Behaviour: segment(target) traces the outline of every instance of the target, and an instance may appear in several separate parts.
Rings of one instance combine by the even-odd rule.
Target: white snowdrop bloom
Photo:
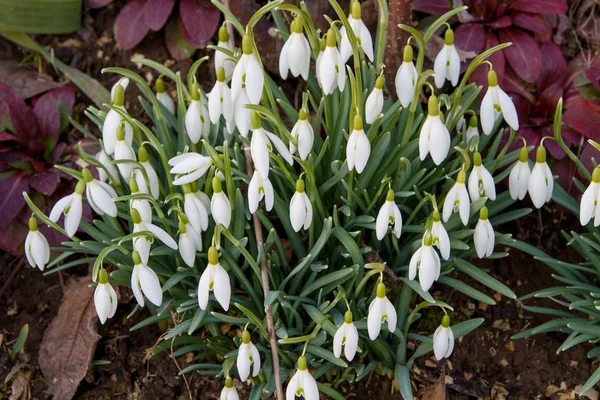
[[[264,84],[264,72],[257,58],[253,53],[253,45],[252,40],[248,35],[244,35],[242,43],[242,55],[239,61],[235,66],[232,77],[231,87],[232,101],[236,101],[244,85],[250,104],[259,104],[262,96]]]
[[[185,214],[193,228],[198,232],[202,232],[208,230],[208,213],[206,205],[202,202],[200,198],[194,194],[190,185],[188,184],[183,184],[184,198],[184,210]]]
[[[510,195],[513,200],[522,200],[526,195],[528,190],[528,186],[531,174],[531,170],[529,166],[529,161],[528,150],[526,146],[521,148],[519,155],[519,159],[512,168],[509,177],[509,189]]]
[[[462,168],[458,175],[455,185],[450,190],[445,198],[442,213],[444,222],[447,222],[452,213],[458,212],[461,220],[464,226],[467,226],[470,215],[470,204],[469,195],[465,184],[466,176],[465,172]]]
[[[88,169],[84,168],[81,173],[86,184],[86,197],[91,207],[97,214],[102,215],[106,214],[112,217],[117,217],[117,207],[113,200],[114,198],[118,197],[117,194],[111,186],[103,182],[96,180]]]
[[[298,179],[296,183],[296,190],[291,199],[289,209],[291,226],[298,233],[303,227],[306,231],[310,226],[312,222],[313,212],[311,203],[305,191],[305,185],[303,179]]]
[[[114,164],[111,164],[111,159],[109,155],[102,149],[95,156],[96,160],[105,168],[99,167],[97,169],[100,181],[105,182],[109,181],[109,173],[113,179],[118,179],[118,171]]]
[[[130,179],[132,171],[134,167],[129,161],[136,161],[136,156],[131,146],[125,139],[125,132],[122,124],[117,130],[117,140],[113,157],[117,163],[117,167],[120,174],[126,182]]]
[[[122,77],[112,86],[111,91],[111,99],[115,99],[115,94],[118,87],[119,86],[121,86],[124,92],[127,88],[129,84],[129,79],[125,77]]]
[[[139,212],[142,222],[151,223],[153,214],[152,208],[148,200],[136,198],[129,201],[129,205],[130,209],[135,209]],[[132,177],[129,182],[130,191],[132,195],[142,194],[138,187],[136,179]]]
[[[113,287],[108,282],[108,276],[107,271],[103,268],[101,268],[98,277],[98,282],[94,294],[94,305],[101,324],[105,323],[107,319],[112,318],[116,312],[118,301],[117,295]]]
[[[239,376],[241,381],[244,382],[248,379],[252,366],[252,376],[255,377],[259,374],[261,363],[260,355],[255,345],[251,341],[250,333],[245,329],[242,334],[242,342],[239,348],[236,365],[238,370]]]
[[[301,75],[304,80],[308,79],[311,55],[309,43],[303,33],[302,21],[300,17],[296,17],[290,27],[290,34],[281,51],[279,61],[279,69],[282,79],[287,79],[289,70],[295,78]]]
[[[460,73],[460,58],[454,44],[454,33],[451,29],[447,29],[445,33],[445,43],[439,54],[437,56],[434,62],[434,73],[435,71],[434,79],[436,87],[440,88],[444,85],[444,81],[447,80],[451,82],[452,86],[456,86],[457,85]]]
[[[147,177],[147,182],[141,171],[137,170],[133,173],[139,188],[142,193],[150,193],[155,199],[159,199],[160,195],[160,186],[157,174],[149,159],[147,151],[144,146],[141,146],[138,151],[138,161],[143,167]]]
[[[409,279],[413,281],[416,277],[418,272],[419,283],[423,291],[428,291],[436,280],[439,279],[441,271],[441,262],[438,255],[432,247],[433,241],[431,233],[426,232],[424,236],[422,245],[412,256],[409,263]]]
[[[131,278],[131,286],[134,296],[140,307],[144,307],[145,303],[144,296],[153,304],[158,308],[162,303],[163,296],[160,282],[156,273],[143,262],[138,251],[133,251],[132,258],[134,266]]]
[[[297,364],[297,371],[291,379],[286,389],[286,400],[296,400],[297,397],[301,397],[305,400],[319,400],[319,393],[317,383],[313,376],[310,373],[307,368],[307,364],[305,356],[301,355],[298,359]]]
[[[291,134],[295,139],[297,143],[297,146],[290,142],[289,145],[289,150],[292,155],[298,152],[298,154],[302,160],[306,160],[313,147],[314,141],[314,132],[310,123],[307,119],[306,113],[302,108],[299,112],[299,118],[298,120],[292,129]]]
[[[227,377],[225,382],[225,386],[222,390],[220,394],[219,400],[239,400],[239,397],[237,391],[233,385],[233,380],[229,377]]]
[[[480,258],[488,257],[492,255],[495,243],[495,237],[493,228],[488,218],[488,210],[485,206],[480,209],[480,217],[478,222],[475,227],[473,239],[477,255]]]
[[[481,198],[486,197],[493,201],[496,199],[496,193],[494,180],[492,176],[482,163],[482,158],[479,152],[475,152],[473,156],[473,166],[468,181],[468,187],[471,200],[473,202]]]
[[[375,298],[371,303],[369,307],[367,323],[368,327],[368,333],[371,340],[375,340],[378,336],[380,332],[382,324],[387,320],[389,332],[394,332],[397,324],[397,313],[393,305],[386,296],[386,289],[384,284],[380,281],[377,286],[377,293]]]
[[[165,88],[164,82],[162,78],[163,77],[159,77],[156,82],[155,88],[156,90],[156,98],[171,114],[175,115],[175,105],[173,100]]]
[[[449,236],[446,230],[441,221],[439,212],[435,210],[432,218],[433,222],[431,230],[432,244],[438,248],[443,259],[448,260],[450,256],[450,241]]]
[[[229,125],[233,119],[233,115],[234,111],[233,104],[231,97],[231,91],[225,81],[226,78],[224,69],[222,67],[217,70],[217,80],[208,98],[208,107],[210,119],[213,124],[218,124],[221,114]]]
[[[210,157],[193,152],[189,152],[171,158],[168,162],[171,167],[170,173],[180,175],[178,178],[173,181],[173,185],[182,185],[194,182],[203,176],[212,165],[212,161]]]
[[[228,79],[232,77],[233,72],[235,65],[235,63],[232,58],[225,53],[219,50],[215,50],[214,59],[214,71],[216,72],[220,67],[224,68],[226,78]],[[226,26],[222,25],[219,29],[218,34],[218,41],[217,46],[230,51],[233,52],[234,49],[230,46],[229,41],[229,35]]]
[[[596,167],[592,174],[592,179],[588,187],[583,193],[580,204],[580,222],[582,226],[587,225],[594,216],[594,226],[600,226],[600,208],[599,204],[600,190],[600,167]]]
[[[376,81],[375,86],[373,90],[368,97],[365,104],[365,119],[368,124],[372,124],[381,114],[384,104],[383,89],[385,81],[383,76],[379,76]]]
[[[166,231],[159,227],[149,222],[145,222],[142,218],[140,213],[137,209],[133,208],[130,211],[131,219],[134,225],[133,229],[133,233],[141,232],[145,232],[147,231],[151,233],[153,237],[155,237],[164,244],[174,250],[178,249],[177,243],[175,241]],[[142,257],[143,261],[147,262],[147,257]]]
[[[252,111],[251,115],[252,127],[252,135],[250,148],[253,161],[256,169],[260,172],[262,177],[268,177],[269,171],[269,151],[273,151],[273,147],[275,147],[284,160],[288,162],[289,165],[293,165],[293,158],[290,152],[281,139],[272,133],[262,128],[260,117],[256,111]]]
[[[382,241],[388,231],[388,227],[392,226],[394,234],[399,239],[402,231],[402,217],[399,209],[394,200],[395,194],[393,190],[389,189],[387,193],[386,199],[379,212],[376,221],[376,233],[377,239]]]
[[[469,121],[469,125],[466,130],[465,135],[465,139],[467,144],[470,144],[472,140],[476,137],[479,138],[478,121],[477,117],[474,115],[472,115]]]
[[[243,137],[247,137],[247,136],[251,129],[251,110],[245,106],[250,104],[246,91],[245,86],[240,89],[240,92],[237,98],[234,102],[234,109],[233,116],[232,120],[227,123],[227,128],[229,133],[233,133],[235,126],[238,130]]]
[[[82,197],[85,187],[85,182],[81,179],[77,184],[74,193],[66,196],[56,202],[50,213],[49,218],[52,222],[57,222],[62,214],[65,214],[64,224],[64,228],[69,237],[73,237],[78,230],[82,215],[83,208],[82,203]]]
[[[528,191],[531,199],[535,207],[539,209],[546,203],[550,201],[552,197],[554,183],[554,179],[551,171],[546,161],[546,151],[542,144],[537,148],[536,157],[536,162],[531,173],[528,184]]]
[[[419,151],[420,159],[424,161],[429,153],[432,159],[436,165],[440,165],[444,161],[448,154],[451,140],[450,135],[447,128],[441,119],[438,106],[438,101],[436,95],[431,95],[428,101],[428,115],[421,129],[419,139]]]
[[[404,48],[403,61],[397,72],[395,80],[396,91],[403,108],[408,108],[412,101],[414,94],[418,77],[417,71],[413,62],[413,50],[411,45],[407,44]]]
[[[191,101],[185,115],[185,124],[186,132],[191,142],[194,144],[198,143],[202,137],[208,137],[210,130],[210,119],[207,107],[203,99],[202,99],[198,84],[194,82],[191,92]]]
[[[179,235],[178,246],[179,252],[183,260],[189,267],[193,267],[195,262],[196,246],[192,237],[188,232],[185,224],[181,220],[179,223]]]
[[[221,182],[218,177],[213,177],[212,181],[213,193],[210,205],[211,210],[213,218],[216,224],[222,224],[225,228],[229,228],[231,220],[232,211],[231,207],[230,202],[227,196],[223,191]]]
[[[450,356],[454,348],[454,335],[452,330],[450,327],[450,320],[449,316],[445,315],[442,319],[442,323],[436,330],[433,335],[433,344],[434,354],[437,360],[439,361]]]
[[[351,310],[345,313],[344,322],[337,330],[334,336],[333,345],[333,352],[336,358],[341,358],[342,347],[343,347],[345,356],[348,361],[352,361],[356,353],[358,344],[359,336],[358,331],[353,322]]]
[[[270,211],[273,207],[274,201],[274,193],[272,184],[268,178],[263,178],[258,170],[255,170],[248,187],[248,196],[249,210],[253,215],[258,208],[259,203],[264,197],[265,201],[265,207],[266,211]]]
[[[102,136],[104,147],[104,149],[108,155],[112,155],[114,153],[117,142],[117,131],[120,125],[123,124],[125,132],[125,139],[130,146],[133,140],[133,127],[126,121],[125,121],[117,111],[110,109],[107,114],[102,127]],[[112,104],[115,108],[118,108],[126,112],[124,105],[124,88],[120,85],[116,85],[114,92]]]
[[[354,118],[353,128],[354,128],[349,137],[346,149],[347,162],[349,171],[356,170],[358,174],[362,173],[367,163],[370,156],[371,146],[368,138],[363,129],[363,124],[360,115],[356,114]]]
[[[516,132],[519,128],[518,116],[514,104],[511,99],[498,85],[497,73],[493,70],[488,71],[488,89],[481,103],[480,112],[481,123],[483,132],[487,135],[491,134],[494,124],[501,112],[506,123]]]
[[[184,227],[187,235],[191,240],[194,246],[196,251],[202,251],[203,246],[200,232],[196,231],[189,222],[188,218],[184,213],[180,213],[179,216],[180,221],[184,224]]]
[[[373,62],[374,58],[372,37],[361,17],[361,4],[357,1],[353,1],[351,5],[351,13],[348,17],[348,21],[357,40],[357,46],[361,48],[370,61]],[[340,52],[342,63],[346,63],[353,53],[352,47],[348,37],[348,33],[344,25],[340,30],[341,39]]]
[[[318,64],[318,79],[325,95],[330,95],[337,87],[340,91],[344,90],[346,82],[346,71],[344,63],[336,46],[336,37],[333,29],[329,29],[326,38],[326,48],[322,53],[320,62]]]
[[[191,192],[201,201],[205,208],[209,217],[211,214],[211,201],[207,194],[199,190],[199,186],[196,182],[192,182],[190,185],[191,188]]]
[[[198,289],[198,299],[199,305],[202,310],[207,309],[209,297],[209,292],[213,291],[215,298],[226,312],[229,308],[231,293],[231,288],[229,276],[225,270],[220,264],[218,258],[218,250],[213,246],[208,249],[208,264],[201,276]]]
[[[40,271],[43,271],[50,258],[50,250],[49,245],[44,235],[39,231],[35,217],[32,215],[29,220],[29,232],[25,240],[24,247],[26,258],[31,267],[40,269]]]

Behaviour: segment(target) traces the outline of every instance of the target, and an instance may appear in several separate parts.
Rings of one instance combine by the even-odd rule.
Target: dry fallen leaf
[[[443,374],[436,383],[431,386],[427,387],[422,390],[422,394],[419,398],[423,399],[434,400],[446,400],[446,386],[445,377]]]
[[[10,85],[22,98],[26,99],[60,86],[60,84],[54,82],[50,76],[44,73],[40,73],[34,69],[21,66],[18,63],[10,61],[0,61],[0,80]]]
[[[100,338],[96,328],[97,316],[93,302],[94,289],[89,287],[89,277],[81,277],[71,281],[66,289],[57,315],[52,321],[46,331],[40,346],[39,359],[40,368],[48,383],[48,392],[53,395],[55,400],[67,400],[72,398],[80,381],[84,378],[92,359],[97,343]]]
[[[31,376],[31,372],[27,371],[19,371],[15,377],[11,386],[11,395],[9,400],[18,400],[20,399],[27,400],[31,397],[29,384]]]

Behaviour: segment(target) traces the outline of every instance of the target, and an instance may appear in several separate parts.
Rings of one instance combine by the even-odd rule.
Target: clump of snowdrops
[[[117,306],[115,286],[131,287],[137,304],[132,314],[146,307],[152,316],[132,327],[132,331],[164,319],[174,323],[154,352],[175,349],[174,356],[195,352],[194,362],[182,371],[219,376],[226,380],[221,399],[238,399],[233,377],[252,385],[249,398],[278,398],[315,400],[320,392],[338,400],[344,398],[336,389],[344,381],[355,382],[374,372],[395,377],[403,398],[412,399],[409,371],[417,358],[433,351],[438,361],[451,355],[456,340],[484,322],[478,318],[452,324],[452,306],[431,296],[432,290],[446,285],[488,305],[496,304],[491,297],[459,280],[468,275],[493,291],[515,299],[515,293],[468,259],[504,257],[512,235],[495,232],[497,225],[526,215],[530,208],[505,210],[528,193],[539,208],[552,192],[543,147],[538,148],[538,165],[531,171],[527,162],[529,147],[509,152],[519,122],[511,99],[501,90],[488,56],[511,44],[501,44],[475,57],[462,77],[452,31],[444,22],[465,8],[454,9],[431,24],[424,33],[402,25],[411,35],[394,82],[385,82],[383,75],[387,8],[380,0],[380,20],[375,41],[361,19],[361,4],[353,1],[349,15],[333,0],[329,1],[337,13],[328,32],[317,32],[304,2],[298,7],[275,0],[259,10],[244,28],[219,2],[213,2],[227,15],[213,56],[216,82],[197,81],[196,72],[206,57],[193,64],[185,82],[181,74],[149,60],[135,60],[159,73],[154,92],[140,75],[122,68],[107,68],[103,72],[121,75],[105,111],[89,107],[86,114],[102,133],[98,155],[79,152],[85,166],[80,170],[61,169],[80,180],[74,193],[60,201],[47,218],[26,198],[33,211],[25,252],[31,265],[52,272],[94,260],[91,280],[96,285],[95,304],[101,323],[114,316]],[[253,37],[253,26],[270,13],[286,41],[280,56],[281,79],[295,79],[304,92],[297,103],[290,100],[263,68]],[[127,113],[123,94],[131,82],[142,92],[139,100],[150,122],[146,126]],[[441,309],[444,315],[436,332],[415,332],[415,323],[429,306]],[[50,249],[37,229],[37,219],[70,237],[62,248]],[[425,43],[440,33],[446,41],[431,70],[424,69]],[[489,88],[479,106],[479,88],[466,83],[476,67],[489,69]],[[97,214],[92,224],[81,220],[83,198]],[[165,89],[166,79],[177,89],[175,100]],[[241,48],[233,47],[233,28],[238,32]],[[221,332],[219,324],[229,324],[232,335]],[[398,97],[384,94],[394,84]],[[497,184],[509,177],[509,191]],[[64,213],[64,224],[56,224]]]

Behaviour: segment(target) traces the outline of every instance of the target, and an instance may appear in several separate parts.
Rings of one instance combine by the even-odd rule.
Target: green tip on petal
[[[326,40],[325,38],[321,38],[319,44],[320,53],[321,51],[322,53],[325,49],[326,47]]]
[[[480,219],[483,220],[487,220],[488,218],[488,208],[484,206],[480,209]]]
[[[139,192],[139,187],[138,189],[137,181],[133,178],[132,177],[129,181],[129,186],[131,193],[135,193]]]
[[[159,77],[156,82],[155,87],[157,93],[163,93],[166,91],[163,79],[161,78],[163,77]]]
[[[117,132],[117,139],[118,141],[122,141],[125,140],[125,133],[124,124],[122,123],[118,125]]]
[[[363,125],[362,118],[359,116],[361,115],[356,114],[354,118],[353,128],[357,131],[363,130]]]
[[[132,260],[134,265],[137,265],[142,264],[141,258],[139,252],[137,251],[133,251],[132,256]]]
[[[244,54],[248,55],[253,53],[253,45],[252,40],[248,34],[245,34],[242,40],[242,48],[243,54]]]
[[[219,67],[217,71],[217,80],[220,82],[225,82],[226,77],[225,75],[225,71],[223,67]]]
[[[545,163],[546,161],[546,150],[544,146],[542,145],[541,145],[537,148],[536,155],[536,163]]]
[[[178,224],[179,233],[181,234],[185,234],[187,231],[185,227],[185,223],[184,222],[180,220]]]
[[[450,317],[448,315],[444,315],[442,319],[442,327],[447,328],[450,326]]]
[[[519,153],[519,161],[522,162],[527,162],[529,158],[529,149],[528,149],[525,144],[520,150]]]
[[[251,337],[250,333],[246,330],[244,330],[242,334],[242,343],[247,344],[249,344],[251,341]]]
[[[361,5],[359,1],[355,1],[352,3],[351,10],[351,14],[353,19],[361,19]]]
[[[144,146],[141,146],[138,151],[138,158],[139,162],[143,163],[148,161],[148,153]]]
[[[256,111],[252,110],[251,113],[251,122],[252,128],[253,130],[260,129],[262,126],[260,114]]]
[[[195,193],[199,191],[199,187],[197,182],[195,181],[190,183],[190,188],[192,193]]]
[[[140,214],[138,210],[134,208],[132,208],[130,212],[130,215],[135,225],[141,223],[141,218]]]
[[[31,231],[37,231],[37,222],[33,214],[32,214],[28,222],[30,232]]]
[[[222,192],[222,185],[220,179],[216,177],[213,177],[212,182],[213,193],[218,193]]]
[[[82,170],[82,176],[85,182],[88,183],[94,180],[93,176],[89,170],[90,169],[84,168]]]
[[[490,69],[490,70],[488,73],[488,86],[493,87],[498,86],[498,78],[496,73],[494,70]]]
[[[377,297],[380,298],[384,298],[386,295],[386,290],[385,285],[383,282],[379,281],[377,285]]]
[[[199,101],[200,99],[200,95],[199,86],[197,82],[195,80],[192,84],[191,92],[190,94],[193,101]]]
[[[185,215],[184,213],[180,212],[178,216],[179,216],[179,220],[185,224],[188,224],[189,222],[189,221]]]
[[[428,231],[424,234],[423,243],[426,246],[432,246],[433,240],[431,233]]]
[[[375,88],[382,90],[384,86],[385,82],[385,78],[383,76],[379,76],[376,81],[375,84]]]
[[[208,251],[208,262],[209,264],[214,265],[218,264],[219,260],[218,255],[218,251],[216,247],[215,246],[211,246]]]
[[[388,201],[393,202],[395,198],[395,192],[391,189],[389,189],[386,196],[386,201]]]
[[[353,316],[351,311],[349,310],[347,311],[346,312],[344,318],[344,322],[348,324],[352,323],[353,321]]]
[[[307,370],[307,364],[306,357],[304,356],[300,356],[297,362],[298,370],[303,371]]]
[[[592,181],[595,183],[600,183],[600,166],[598,166],[593,170],[592,177]]]
[[[434,210],[432,217],[432,218],[434,222],[439,222],[441,218],[440,219],[440,214],[438,210]]]
[[[307,119],[307,115],[305,111],[303,110],[305,109],[300,109],[299,114],[299,120],[302,120],[303,121]]]
[[[413,61],[413,49],[411,45],[410,44],[406,44],[403,51],[403,61],[409,63]]]
[[[107,271],[103,268],[101,268],[98,275],[98,283],[100,284],[104,284],[108,283],[108,276]]]
[[[473,162],[474,166],[481,166],[482,164],[482,158],[480,153],[479,152],[475,152],[473,155]]]
[[[435,95],[431,95],[428,100],[428,115],[433,116],[438,116],[439,114],[439,109],[438,100],[436,96]]]
[[[191,186],[188,184],[183,184],[182,187],[184,194],[187,194],[192,193]]]
[[[120,107],[124,105],[124,99],[125,93],[124,89],[122,85],[118,84],[115,88],[114,92],[113,101],[113,105],[117,107]]]
[[[296,182],[296,192],[301,193],[303,193],[305,190],[305,184],[303,180],[302,179],[298,179]]]
[[[446,45],[454,45],[454,34],[453,30],[449,28],[449,29],[446,30],[444,38],[444,41]]]
[[[461,169],[458,174],[456,182],[462,184],[464,184],[466,180],[466,171],[463,169]]]
[[[334,30],[330,28],[327,33],[326,38],[326,46],[329,47],[335,47],[336,45],[336,38]]]
[[[233,386],[233,379],[231,377],[227,377],[225,381],[225,387],[230,388],[234,387]]]
[[[303,26],[301,18],[298,15],[293,21],[290,27],[291,34],[292,33],[296,33],[301,34],[303,31]]]
[[[77,184],[75,189],[75,193],[82,195],[85,189],[85,183],[83,180],[79,180]]]
[[[218,35],[218,41],[221,42],[227,42],[229,39],[229,35],[227,29],[228,28],[224,25],[223,25],[219,28]]]
[[[469,126],[473,128],[477,128],[478,126],[478,119],[476,115],[472,115],[469,121]]]

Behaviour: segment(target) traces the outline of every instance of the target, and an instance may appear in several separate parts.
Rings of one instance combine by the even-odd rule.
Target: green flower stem
[[[502,149],[501,151],[495,159],[494,165],[490,168],[489,172],[492,174],[495,172],[507,151],[514,141],[515,139],[515,132],[511,127],[509,137],[505,145]]]
[[[387,27],[389,20],[389,13],[388,8],[387,1],[383,0],[377,0],[379,11],[379,20],[377,42],[375,60],[376,74],[378,75],[382,73],[383,69],[383,63],[385,52],[385,46],[387,31]]]

